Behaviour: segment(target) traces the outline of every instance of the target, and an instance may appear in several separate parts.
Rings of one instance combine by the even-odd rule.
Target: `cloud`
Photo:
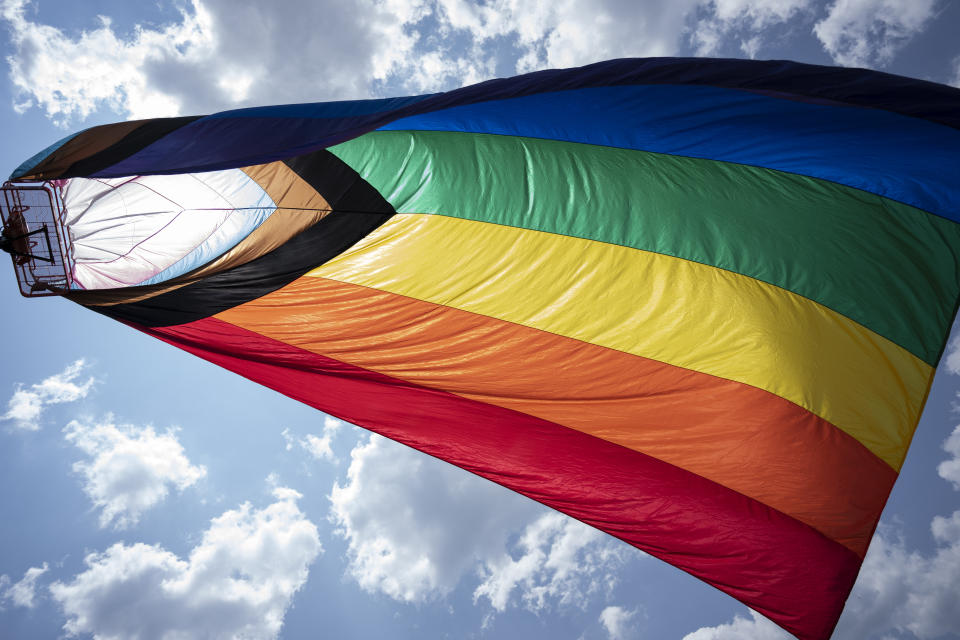
[[[960,426],[957,426],[952,433],[943,444],[943,449],[952,455],[952,459],[947,460],[940,463],[937,469],[939,475],[953,485],[955,489],[960,490]]]
[[[100,553],[92,553],[85,558],[86,569],[67,583],[55,582],[49,590],[67,618],[64,628],[68,635],[93,634],[95,638],[148,638],[167,639],[195,637],[214,639],[243,638],[254,640],[277,638],[292,598],[308,578],[309,566],[322,551],[316,527],[305,516],[295,503],[300,494],[280,487],[273,492],[277,502],[259,510],[246,503],[213,519],[197,545],[185,560],[158,545],[117,543]]]
[[[739,42],[739,49],[750,58],[755,58],[764,44],[764,32],[775,25],[784,24],[804,14],[810,14],[814,8],[812,0],[710,0],[700,13],[700,16],[690,31],[690,41],[698,56],[717,55],[723,46],[731,42]]]
[[[330,435],[325,432],[323,437],[319,437],[312,434],[308,434],[301,444],[312,456],[318,460],[327,460],[333,462],[337,462],[330,445]]]
[[[325,416],[322,435],[307,434],[304,438],[297,440],[288,429],[283,429],[282,435],[285,441],[285,449],[290,452],[296,443],[317,460],[339,463],[332,449],[332,442],[333,438],[343,425],[342,421],[330,416]]]
[[[713,9],[714,17],[724,22],[744,21],[757,30],[779,22],[785,22],[795,15],[800,11],[809,10],[813,4],[812,0],[713,0],[710,4]]]
[[[525,528],[515,546],[516,550],[512,555],[505,550],[497,556],[483,559],[480,569],[482,583],[474,590],[474,599],[487,598],[493,608],[502,613],[510,603],[510,596],[516,588],[520,594],[517,605],[535,612],[546,610],[553,601],[560,607],[585,606],[590,595],[612,589],[615,572],[625,561],[621,546],[611,542],[605,534],[556,512],[549,512],[539,517]]]
[[[835,636],[836,640],[859,640],[888,634],[892,631],[909,632],[921,640],[933,639],[960,629],[960,611],[956,606],[956,592],[960,579],[960,512],[955,512],[950,518],[936,517],[930,526],[938,546],[930,556],[908,550],[904,541],[888,530],[874,538],[854,590],[849,599]]]
[[[828,9],[828,15],[814,25],[814,33],[835,62],[844,66],[879,67],[889,64],[901,47],[924,29],[933,16],[938,0],[912,0],[906,3],[899,0],[836,0]]]
[[[608,606],[600,614],[599,620],[609,635],[610,640],[625,640],[638,637],[638,632],[635,624],[635,620],[639,610],[627,610],[619,606]]]
[[[506,608],[513,593],[520,594],[512,603],[538,611],[550,602],[580,604],[576,598],[593,592],[608,581],[613,566],[622,561],[615,542],[588,528],[480,478],[375,435],[352,450],[346,486],[335,485],[331,494],[331,518],[338,526],[338,533],[348,541],[349,574],[366,591],[383,593],[399,601],[417,603],[439,599],[451,592],[467,575],[480,575],[480,585],[476,587],[475,600],[487,599],[497,611]],[[508,544],[519,532],[517,545]]]
[[[36,584],[38,579],[49,570],[46,562],[40,567],[32,567],[27,570],[20,581],[4,589],[0,595],[0,601],[11,601],[15,606],[33,609],[36,605]],[[6,575],[0,576],[0,588],[2,588],[11,581]]]
[[[104,107],[132,118],[196,114],[253,105],[345,99],[439,91],[488,79],[546,68],[577,66],[610,58],[677,55],[690,46],[701,56],[736,47],[750,58],[760,54],[775,27],[809,26],[824,9],[813,0],[675,0],[669,3],[631,0],[487,0],[357,0],[348,4],[329,0],[289,0],[278,4],[249,0],[193,0],[183,3],[176,18],[159,25],[141,25],[123,34],[103,15],[76,35],[31,19],[32,0],[0,0],[0,18],[7,22],[13,53],[7,58],[19,112],[37,107],[64,127]],[[836,0],[815,27],[815,36],[838,63],[882,66],[930,21],[938,0]]]
[[[365,97],[373,81],[384,78],[397,65],[408,58],[412,43],[403,26],[417,21],[418,3],[398,0],[360,0],[354,3],[306,0],[267,4],[250,0],[192,0],[183,6],[177,20],[158,26],[138,25],[128,37],[117,32],[106,16],[75,36],[32,20],[28,14],[29,0],[5,0],[0,7],[0,15],[8,24],[14,53],[8,59],[11,80],[17,92],[17,110],[38,107],[61,126],[85,117],[102,106],[135,118],[209,112],[234,106]]]
[[[736,615],[732,622],[723,624],[713,627],[704,627],[686,635],[682,640],[792,640],[793,637],[776,625],[753,611],[749,611],[751,617],[747,619]]]
[[[615,0],[540,2],[536,0],[492,0],[483,4],[457,0],[360,0],[350,3],[304,0],[267,4],[253,0],[191,0],[168,24],[138,26],[128,35],[118,33],[108,18],[102,17],[75,36],[31,18],[29,0],[2,0],[0,14],[9,28],[13,53],[8,59],[19,111],[37,107],[63,126],[104,107],[133,118],[199,113],[258,104],[328,100],[442,90],[490,78],[548,67],[574,66],[615,57],[677,54],[689,16],[702,0],[678,0],[668,3]]]
[[[638,2],[631,0],[602,0],[583,2],[572,0],[544,3],[533,0],[496,0],[481,4],[457,0],[438,0],[436,14],[441,24],[467,40],[469,53],[463,58],[483,63],[474,63],[475,75],[488,74],[509,61],[501,58],[506,52],[516,62],[510,72],[522,72],[545,68],[575,66],[617,57],[671,55],[678,51],[684,26],[691,11],[699,4],[699,0],[679,0],[670,3]]]
[[[571,67],[613,58],[676,55],[683,44],[686,25],[704,0],[678,0],[669,3],[628,0],[562,0],[546,3],[535,0],[493,0],[483,3],[475,3],[464,0],[435,0],[430,14],[443,37],[435,43],[426,38],[416,41],[415,52],[438,56],[447,63],[443,70],[445,82],[435,88],[446,88],[491,77],[523,73],[540,69]],[[410,77],[409,86],[421,85],[425,90],[430,84],[421,80],[420,69],[409,65],[398,65],[396,74]]]
[[[118,33],[108,17],[101,17],[75,36],[30,18],[31,0],[0,0],[0,17],[8,24],[14,53],[8,58],[18,111],[39,107],[58,124],[66,125],[104,107],[133,118],[202,113],[251,105],[358,98],[439,91],[492,78],[547,68],[570,67],[617,57],[676,55],[689,45],[700,55],[711,55],[734,46],[749,57],[756,57],[766,45],[772,27],[813,23],[818,7],[814,0],[675,0],[669,3],[629,0],[561,0],[547,3],[536,0],[357,0],[349,4],[328,0],[296,0],[266,4],[252,0],[190,0],[168,24],[138,26],[128,34]],[[932,17],[937,0],[836,0],[813,30],[825,49],[841,64],[885,65],[906,41],[921,31]]]
[[[293,436],[288,428],[284,428],[281,433],[281,435],[285,442],[285,450],[288,451],[292,450],[296,442],[296,440]]]
[[[59,29],[30,21],[27,15],[28,0],[5,0],[0,7],[0,16],[8,22],[14,54],[8,58],[11,81],[17,92],[17,110],[22,112],[31,107],[40,107],[55,123],[64,124],[76,118],[82,119],[103,106],[138,117],[152,117],[175,114],[185,106],[176,92],[166,91],[147,70],[158,66],[194,64],[209,56],[216,43],[210,16],[199,4],[193,4],[193,10],[181,12],[182,21],[156,30],[138,27],[130,39],[124,40],[115,33],[109,18],[100,15],[97,27],[80,33],[77,38],[70,38]]]
[[[947,346],[946,353],[943,359],[943,364],[950,373],[956,375],[960,375],[960,335],[950,340]]]
[[[173,430],[158,435],[150,426],[114,425],[109,417],[104,423],[85,423],[73,420],[64,429],[65,438],[89,456],[89,460],[76,462],[72,468],[83,477],[83,489],[96,507],[101,509],[99,526],[106,527],[112,524],[118,530],[137,524],[142,513],[164,500],[171,485],[181,491],[206,476],[206,468],[190,464]]]
[[[960,88],[960,55],[953,59],[952,67],[953,65],[953,75],[952,79],[948,80],[948,83],[955,87]],[[951,367],[951,372],[958,373],[956,369],[960,369],[960,362],[956,362],[955,367]]]
[[[936,516],[931,523],[931,531],[935,539],[943,543],[951,544],[960,541],[960,511],[956,511],[948,518],[941,516]]]
[[[399,601],[420,602],[446,595],[455,587],[463,575],[474,568],[478,560],[495,554],[503,549],[509,530],[517,530],[542,512],[535,504],[508,493],[502,488],[378,436],[373,436],[353,449],[345,486],[336,483],[331,492],[331,517],[338,526],[338,533],[348,541],[349,562],[348,573],[368,592],[381,592]]]
[[[82,399],[89,393],[96,381],[92,376],[80,384],[75,382],[87,366],[84,360],[80,359],[67,366],[63,371],[27,388],[18,383],[12,396],[8,402],[8,410],[1,419],[12,421],[17,428],[32,431],[39,430],[41,416],[48,405],[72,402]]]

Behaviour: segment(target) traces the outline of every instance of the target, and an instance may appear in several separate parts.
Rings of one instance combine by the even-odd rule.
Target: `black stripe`
[[[202,319],[260,297],[285,286],[305,273],[337,256],[381,225],[394,214],[394,209],[375,189],[348,166],[326,150],[290,159],[286,163],[326,199],[333,211],[311,227],[268,254],[232,269],[215,274],[195,283],[141,301],[110,306],[89,306],[94,310],[113,318],[152,327],[176,325]],[[74,297],[82,304],[82,294]]]
[[[112,145],[88,157],[74,163],[58,177],[62,178],[81,177],[90,175],[115,164],[123,160],[176,130],[199,119],[204,116],[186,116],[171,118],[160,118],[148,120]]]
[[[422,113],[463,104],[528,95],[545,91],[558,91],[600,86],[627,85],[706,85],[818,100],[889,111],[960,129],[960,89],[946,85],[870,70],[813,65],[783,60],[759,61],[755,60],[690,58],[646,58],[611,60],[573,69],[539,71],[511,78],[492,80],[440,94],[403,108],[403,112]]]

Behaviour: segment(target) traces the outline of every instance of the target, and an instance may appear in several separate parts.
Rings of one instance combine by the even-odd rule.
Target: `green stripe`
[[[743,274],[800,294],[852,319],[935,366],[947,335],[960,285],[957,249],[960,245],[960,225],[903,204],[831,182],[749,166],[560,141],[472,133],[399,131],[370,133],[329,149],[380,191],[399,213],[432,213],[595,240],[683,258]]]

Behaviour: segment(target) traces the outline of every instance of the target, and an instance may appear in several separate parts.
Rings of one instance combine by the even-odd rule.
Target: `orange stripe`
[[[313,277],[304,277],[278,291],[216,315],[220,319],[271,338],[366,369],[549,420],[654,457],[707,478],[798,519],[863,556],[896,474],[891,468],[848,435],[817,416],[773,394],[757,388],[472,313],[359,286]]]

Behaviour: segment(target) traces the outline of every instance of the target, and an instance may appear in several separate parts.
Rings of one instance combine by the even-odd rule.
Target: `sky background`
[[[10,271],[0,282],[0,569],[0,638],[501,638],[773,640],[789,636],[718,591],[616,540],[486,481],[324,415],[62,299],[21,299]],[[0,172],[7,176],[20,162],[73,130],[120,119],[195,114],[252,105],[405,95],[444,90],[494,77],[628,56],[693,55],[792,59],[809,63],[865,66],[960,87],[960,0],[670,0],[555,0],[420,0],[208,0],[191,2],[108,0],[0,0],[0,44],[6,67],[0,85]],[[960,638],[960,415],[960,348],[952,343],[936,377],[927,407],[835,639]]]

